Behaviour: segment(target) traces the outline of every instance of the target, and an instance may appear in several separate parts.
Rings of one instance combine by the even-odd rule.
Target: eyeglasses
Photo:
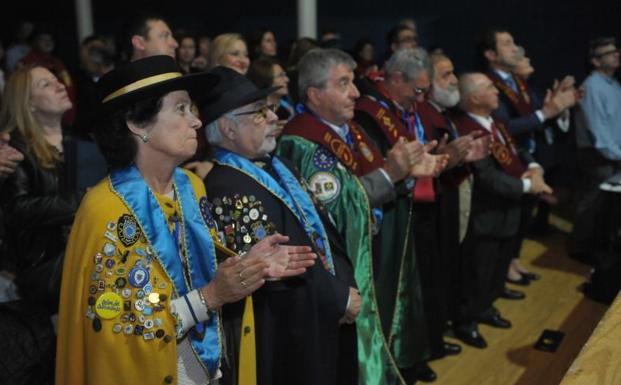
[[[253,122],[256,124],[260,124],[266,121],[270,111],[274,113],[277,109],[278,106],[274,104],[266,104],[258,109],[249,111],[240,112],[233,114],[234,116],[253,115]]]

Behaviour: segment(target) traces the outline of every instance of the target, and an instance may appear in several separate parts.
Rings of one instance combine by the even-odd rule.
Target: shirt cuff
[[[348,299],[346,305],[345,310],[343,314],[346,314],[350,304],[351,298],[351,292],[348,296]]]
[[[383,168],[379,168],[379,170],[381,173],[386,179],[390,184],[391,186],[395,186],[394,185],[390,177],[387,173]]]
[[[199,322],[203,322],[209,320],[209,313],[207,307],[202,302],[198,293],[198,290],[193,290],[186,294],[188,301],[182,296],[172,300],[170,306],[172,313],[177,313],[177,320],[179,328],[177,328],[177,338],[181,338],[186,333]]]
[[[540,122],[543,123],[545,120],[545,116],[542,110],[540,109],[541,110],[536,110],[535,113]]]
[[[523,187],[523,193],[527,193],[530,191],[531,187],[531,180],[529,179],[522,179]]]

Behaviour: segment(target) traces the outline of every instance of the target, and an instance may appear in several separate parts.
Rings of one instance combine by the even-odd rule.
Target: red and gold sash
[[[381,129],[391,146],[396,144],[400,137],[404,137],[408,140],[415,140],[416,138],[408,132],[399,118],[391,111],[378,102],[374,100],[370,97],[365,95],[358,99],[356,103],[355,109],[364,112],[372,118]]]
[[[496,72],[490,72],[486,74],[494,84],[508,99],[521,116],[531,115],[535,110],[530,99],[528,88],[524,80],[519,76],[515,75],[511,75],[515,81],[519,90],[519,94],[514,91]]]
[[[372,118],[381,129],[385,137],[392,147],[401,136],[409,141],[417,139],[414,133],[409,133],[401,120],[391,110],[386,108],[380,103],[366,95],[358,99],[355,109],[364,112]],[[421,202],[431,202],[435,201],[435,190],[432,176],[431,177],[419,178],[412,192],[414,201]],[[378,86],[378,90],[383,93],[383,89]]]
[[[358,176],[363,176],[379,168],[383,167],[384,161],[381,153],[372,141],[354,121],[349,122],[349,127],[351,131],[353,142],[353,149],[330,127],[308,112],[302,112],[286,124],[283,131],[283,135],[294,135],[302,137],[315,143],[320,145],[337,157],[341,163]]]
[[[527,170],[519,157],[511,136],[503,123],[495,120],[492,129],[492,136],[491,151],[492,155],[506,173],[517,178],[521,178],[522,174]],[[460,115],[453,120],[460,134],[464,135],[476,131],[487,130],[471,117],[464,113]]]

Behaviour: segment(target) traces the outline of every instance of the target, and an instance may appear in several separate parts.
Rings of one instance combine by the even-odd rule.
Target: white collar
[[[486,117],[467,112],[467,114],[488,131],[491,132],[492,128],[493,120],[491,116]]]
[[[495,69],[495,71],[502,79],[506,81],[506,80],[512,76],[511,73],[499,69]]]
[[[347,123],[346,123],[341,126],[336,125],[320,117],[319,119],[325,124],[329,126],[331,128],[344,140],[346,140],[347,135],[349,132],[349,127]]]

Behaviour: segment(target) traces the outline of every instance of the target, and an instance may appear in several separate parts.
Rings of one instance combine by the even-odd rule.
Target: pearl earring
[[[141,138],[144,143],[147,143],[149,139],[149,137],[147,133],[146,133],[142,135]]]

